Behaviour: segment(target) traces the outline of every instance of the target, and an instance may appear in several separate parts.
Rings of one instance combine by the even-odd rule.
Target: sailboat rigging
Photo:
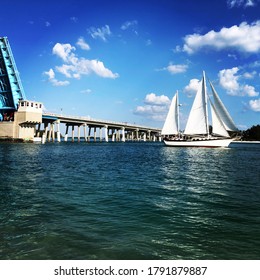
[[[211,82],[209,81],[213,96],[214,104],[207,93],[205,73],[203,70],[203,76],[201,81],[191,109],[185,129],[183,133],[180,133],[179,120],[179,109],[178,92],[174,95],[162,131],[162,135],[164,138],[164,142],[167,146],[186,147],[227,147],[235,139],[230,137],[230,132],[238,131],[231,117],[217,93]],[[210,129],[208,111],[208,105],[210,105],[212,121],[212,132]]]

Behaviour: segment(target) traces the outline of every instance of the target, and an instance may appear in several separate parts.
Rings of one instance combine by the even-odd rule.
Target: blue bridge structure
[[[0,40],[0,120],[3,120],[5,113],[13,113],[17,110],[18,106],[19,100],[23,100],[26,99],[23,87],[21,82],[19,73],[17,69],[11,48],[8,41],[7,37],[1,37]]]

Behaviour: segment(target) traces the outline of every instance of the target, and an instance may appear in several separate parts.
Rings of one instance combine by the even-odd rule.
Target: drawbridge
[[[10,45],[9,44],[7,37],[0,37],[0,120],[2,120],[5,114],[11,114],[17,111],[19,101],[26,99],[24,91],[17,68],[15,62]]]

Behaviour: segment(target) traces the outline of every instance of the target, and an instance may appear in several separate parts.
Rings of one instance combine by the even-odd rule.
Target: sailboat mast
[[[206,84],[205,71],[203,71],[203,79],[202,86],[203,96],[205,104],[205,114],[206,112],[205,117],[206,129],[208,137],[209,137],[209,127],[208,112],[207,99]]]
[[[178,95],[178,89],[176,93],[176,97],[177,101],[176,99],[177,109],[177,131],[179,136],[180,129],[178,128],[180,128],[179,121],[179,105],[180,107]]]

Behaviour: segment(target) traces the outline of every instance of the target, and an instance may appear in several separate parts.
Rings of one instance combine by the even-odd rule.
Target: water
[[[0,259],[260,259],[260,149],[194,149],[166,147],[160,143],[80,143],[22,144],[0,143]]]

